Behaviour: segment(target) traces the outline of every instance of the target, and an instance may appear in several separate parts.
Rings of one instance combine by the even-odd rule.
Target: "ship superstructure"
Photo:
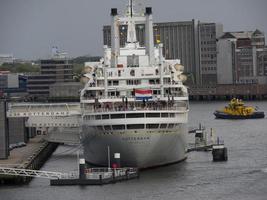
[[[104,57],[98,62],[90,63],[86,68],[85,80],[86,82],[85,86],[81,93],[82,129],[82,139],[86,161],[98,165],[109,165],[111,161],[108,158],[108,154],[121,153],[121,164],[124,166],[131,166],[143,168],[167,164],[180,161],[186,158],[186,126],[188,119],[188,94],[187,89],[182,83],[185,78],[182,74],[184,68],[180,64],[180,60],[166,60],[163,56],[163,45],[160,43],[154,45],[153,25],[152,16],[152,7],[147,7],[144,14],[136,13],[134,10],[133,2],[130,0],[125,15],[119,16],[116,8],[111,9],[111,49],[104,45]],[[145,29],[146,39],[144,47],[140,46],[136,36],[136,24],[145,24]],[[120,47],[120,31],[121,25],[127,25],[127,41],[124,47]]]

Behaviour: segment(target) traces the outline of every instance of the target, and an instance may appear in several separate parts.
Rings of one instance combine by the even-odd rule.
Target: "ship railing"
[[[114,177],[123,176],[132,175],[130,174],[135,174],[139,171],[138,170],[137,168],[87,168],[85,172],[87,180],[88,179],[100,179],[100,175],[102,179],[106,179]]]
[[[96,96],[92,97],[87,96],[83,96],[82,95],[81,100],[94,100],[99,99],[97,100],[106,99],[121,99],[125,97],[123,96],[107,96],[109,97],[100,96],[94,97]],[[175,95],[174,97],[188,97],[188,94],[186,93],[182,93],[182,92],[180,93]],[[160,97],[157,95],[153,95],[152,98],[154,100],[158,100]],[[172,99],[172,95],[165,95],[162,97],[166,98],[170,98],[170,100]],[[137,97],[135,96],[129,96],[126,98],[130,99],[134,99]]]
[[[95,112],[101,113],[104,112],[113,112],[130,111],[184,111],[188,110],[188,108],[185,104],[185,106],[181,106],[163,107],[158,106],[152,107],[154,106],[140,107],[124,107],[106,108],[85,108],[85,113],[90,112],[90,113]]]

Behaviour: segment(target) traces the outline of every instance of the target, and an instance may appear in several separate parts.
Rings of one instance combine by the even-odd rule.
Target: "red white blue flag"
[[[148,89],[135,89],[135,94],[136,100],[142,100],[151,99],[152,97],[152,90]]]

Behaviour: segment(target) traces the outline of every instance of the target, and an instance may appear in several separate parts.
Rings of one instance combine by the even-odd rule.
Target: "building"
[[[9,139],[9,144],[15,144],[21,142],[25,142],[25,144],[28,140],[28,137],[27,130],[25,126],[25,123],[26,119],[24,118],[10,118],[8,119]]]
[[[9,143],[8,128],[8,124],[6,116],[6,102],[0,99],[0,133],[0,159],[7,159],[9,155]]]
[[[217,75],[219,84],[265,84],[267,79],[266,78],[266,57],[265,36],[261,31],[257,30],[256,31],[236,32],[230,32],[226,33],[219,39],[217,49],[218,47],[218,73]]]
[[[221,37],[223,33],[223,28],[222,24],[210,23],[203,23],[199,22],[198,25],[199,48],[198,48],[200,68],[199,69],[199,73],[200,81],[201,85],[212,85],[217,84],[217,38]]]
[[[50,59],[40,60],[40,66],[41,64],[40,74],[36,75],[32,75],[28,76],[28,84],[27,89],[30,96],[40,96],[49,97],[49,87],[53,84],[58,83],[73,82],[73,66],[72,61],[65,56],[54,56]]]
[[[217,49],[216,42],[216,38],[222,35],[222,25],[214,23],[203,23],[192,20],[193,21],[170,22],[154,23],[153,27],[154,31],[154,43],[163,43],[163,54],[166,59],[180,59],[185,68],[185,72],[187,75],[189,80],[189,84],[216,83],[217,80],[216,69],[217,60],[216,55]],[[139,23],[136,27],[137,40],[139,41],[141,46],[145,44],[145,25]],[[103,39],[104,45],[111,46],[111,31],[110,26],[103,26]],[[120,28],[120,45],[124,46],[127,34],[127,26],[122,25]]]
[[[267,46],[266,46],[260,50],[257,51],[257,68],[258,72],[257,72],[259,76],[267,76]]]
[[[14,96],[19,97],[27,95],[27,76],[26,76],[22,74],[15,73],[11,73],[8,71],[0,71],[0,96],[6,95],[7,96]]]
[[[10,63],[8,64],[13,63],[14,59],[13,55],[9,54],[0,54],[0,66],[5,63]]]
[[[65,83],[60,82],[56,83],[55,83],[51,85],[50,84],[49,91],[49,96],[52,98],[64,98],[62,97],[68,98],[79,99],[80,95],[80,91],[83,87],[83,84],[79,82],[69,82]]]

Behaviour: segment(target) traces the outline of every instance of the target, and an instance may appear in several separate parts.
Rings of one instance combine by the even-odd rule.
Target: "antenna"
[[[133,15],[133,5],[132,0],[130,0],[130,9],[131,19]]]

